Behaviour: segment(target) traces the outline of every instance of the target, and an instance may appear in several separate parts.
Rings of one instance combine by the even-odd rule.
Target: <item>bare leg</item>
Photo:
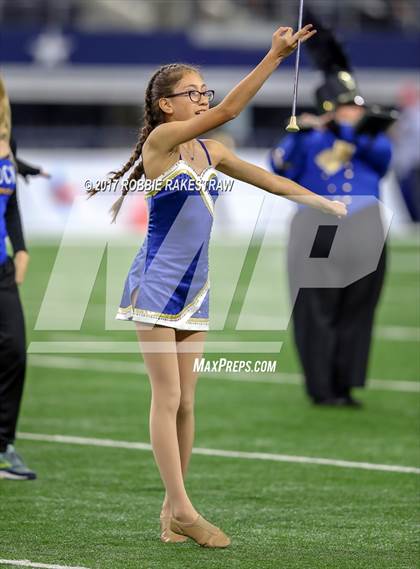
[[[152,390],[152,398],[150,422],[151,440],[154,454],[167,494],[171,512],[168,524],[161,516],[161,540],[165,542],[173,542],[185,541],[189,536],[201,545],[209,547],[227,547],[231,542],[230,538],[219,528],[210,523],[195,510],[186,492],[183,480],[183,473],[187,469],[194,437],[194,423],[191,419],[196,381],[196,376],[193,372],[192,363],[194,359],[194,354],[180,355],[182,341],[194,340],[191,334],[178,334],[175,330],[166,328],[146,330],[139,325],[138,330],[139,340],[143,347],[144,360],[148,369]],[[158,354],[148,353],[143,344],[148,341],[169,342],[171,346],[169,350],[162,351]],[[183,397],[183,407],[178,421],[177,415]],[[184,471],[181,464],[181,452],[183,459]],[[199,346],[198,354],[202,352],[202,346]],[[179,347],[175,340],[179,340]]]
[[[138,338],[141,346],[146,342],[165,342],[172,343],[174,347],[173,353],[148,353],[144,349],[143,354],[145,364],[148,370],[152,391],[150,418],[150,430],[151,442],[155,459],[171,505],[173,515],[184,522],[192,522],[198,515],[186,493],[183,478],[177,432],[177,414],[181,398],[180,376],[177,355],[175,347],[176,337],[174,329],[156,326],[151,329],[138,324],[137,329]]]
[[[178,352],[178,363],[180,375],[181,398],[177,416],[177,428],[181,462],[183,475],[185,480],[193,447],[195,422],[194,415],[195,391],[198,378],[198,372],[194,371],[194,362],[196,358],[201,358],[204,350],[205,332],[177,331],[176,335],[177,343],[181,348]],[[193,352],[182,352],[182,346],[194,343]]]
[[[195,390],[198,377],[198,373],[193,370],[194,362],[196,358],[201,358],[203,351],[206,332],[182,331],[177,330],[176,336],[178,355],[178,366],[180,378],[180,386],[181,390],[180,403],[176,418],[179,449],[182,472],[185,481],[190,459],[194,440],[195,424],[194,412]],[[171,503],[166,492],[161,512],[165,515],[171,514]],[[194,352],[190,353],[182,350],[189,344],[193,346]]]

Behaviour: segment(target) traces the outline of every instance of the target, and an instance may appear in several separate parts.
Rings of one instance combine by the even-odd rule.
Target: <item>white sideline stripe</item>
[[[68,353],[76,351],[83,352],[83,348],[79,346],[81,342],[88,343],[88,347],[97,353],[107,352],[109,348],[108,342],[97,342],[97,336],[82,335],[78,335],[77,345],[75,342],[66,342],[54,339],[56,335],[52,334],[50,340],[43,342],[44,346],[42,347],[39,342],[31,342],[30,352],[35,353],[51,353],[59,347],[64,353]],[[410,326],[392,326],[378,325],[374,327],[373,333],[374,337],[383,340],[388,340],[406,342],[420,342],[420,327]],[[241,350],[236,335],[223,331],[218,342],[214,340],[206,344],[208,348],[214,345],[213,351],[228,351],[227,349],[234,351]],[[138,353],[138,342],[124,343],[123,347],[120,342],[114,348],[116,353]],[[268,316],[264,316],[262,321],[270,325],[278,323],[278,318]],[[270,350],[278,351],[279,347],[277,342],[270,346]],[[261,342],[254,348],[261,350]],[[248,341],[244,344],[247,348]],[[280,330],[283,334],[286,330]],[[213,336],[217,336],[215,331]]]
[[[376,325],[373,330],[373,336],[380,340],[385,340],[407,342],[420,342],[420,327],[410,326],[394,326]],[[266,324],[272,326],[279,322],[277,317],[263,316],[265,317],[261,317],[261,324]],[[223,331],[221,336],[227,341],[232,341],[236,339],[236,335]],[[286,330],[279,330],[279,333],[284,333]],[[214,332],[215,336],[216,332]]]
[[[110,360],[104,361],[105,360],[60,356],[46,356],[32,354],[29,358],[29,363],[31,367],[48,368],[69,369],[85,371],[91,370],[112,373],[141,374],[146,374],[146,369],[144,364],[140,362],[130,362]],[[200,376],[217,380],[235,381],[244,382],[299,385],[302,380],[302,375],[295,373],[258,373],[258,375],[251,373],[233,373],[222,375],[224,374],[208,373],[201,373]],[[407,392],[420,392],[420,382],[414,381],[400,381],[376,379],[369,379],[369,388],[377,390]]]
[[[38,563],[35,563],[28,560],[12,560],[0,559],[0,565],[10,565],[28,567],[43,569],[90,569],[85,567],[79,567],[63,565]]]
[[[321,458],[266,453],[234,451],[215,449],[197,448],[193,448],[193,453],[208,456],[214,456],[255,460],[321,465],[330,466],[389,472],[420,474],[420,468],[395,465],[388,465]],[[143,443],[123,441],[118,441],[110,439],[89,438],[59,435],[53,435],[30,433],[18,433],[18,438],[22,439],[46,442],[69,444],[118,448],[122,448],[132,450],[141,450],[152,451],[152,446],[147,443]]]
[[[380,339],[388,340],[403,341],[409,341],[420,342],[420,327],[411,327],[389,326],[377,326],[374,331],[374,336]]]
[[[128,342],[116,341],[36,341],[30,343],[27,349],[27,354],[71,354],[75,353],[96,354],[139,354],[139,346],[137,341]],[[273,342],[249,342],[237,341],[233,342],[221,341],[208,343],[205,351],[217,353],[223,352],[228,353],[266,353],[275,354],[279,353],[283,345],[283,341]],[[162,348],[172,347],[172,343],[166,342],[147,342],[143,346],[147,346],[147,351],[154,353],[162,351]]]

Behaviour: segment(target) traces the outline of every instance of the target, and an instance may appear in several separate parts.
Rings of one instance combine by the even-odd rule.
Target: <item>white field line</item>
[[[216,449],[198,448],[193,448],[193,453],[208,456],[214,456],[230,458],[295,463],[320,465],[388,472],[420,474],[420,468],[411,467],[396,465],[388,465],[372,463],[348,461],[322,458],[266,453],[234,451]],[[71,444],[115,448],[120,448],[132,450],[139,450],[152,451],[151,445],[147,443],[140,443],[107,439],[90,438],[58,435],[52,435],[21,432],[17,434],[19,439],[66,444]]]
[[[384,340],[406,342],[420,342],[420,327],[410,326],[390,326],[375,326],[373,332],[374,337],[380,340]],[[272,327],[272,331],[275,331],[275,326],[278,322],[278,317],[262,316],[255,316],[254,322],[259,319],[262,325],[266,324]],[[221,338],[228,342],[236,339],[238,337],[231,333],[225,331],[221,331]],[[287,330],[278,330],[279,333],[285,333]],[[212,331],[213,335],[217,335],[217,331]]]
[[[111,343],[107,340],[98,341],[98,336],[93,336],[78,334],[77,341],[65,340],[65,332],[61,334],[48,334],[48,339],[41,342],[31,342],[28,348],[28,353],[139,353],[138,341],[130,342],[115,341]],[[279,353],[283,342],[260,342],[238,341],[238,336],[227,332],[213,330],[212,335],[213,340],[208,340],[206,346],[206,352],[232,352],[247,353],[252,352]],[[379,340],[401,342],[420,342],[420,327],[410,326],[375,326],[373,336]],[[268,316],[255,316],[252,320],[261,322],[261,327],[268,326],[275,330],[279,319]],[[287,330],[278,330],[279,334],[284,334]]]
[[[420,327],[410,326],[376,326],[373,331],[373,335],[376,339],[385,341],[408,342],[420,342]],[[285,333],[287,330],[277,330],[279,319],[277,316],[271,316],[265,313],[262,309],[259,314],[252,314],[252,321],[254,325],[258,325],[262,329],[266,328],[274,332]],[[223,331],[221,337],[226,341],[230,341],[235,339],[235,336],[227,333]]]
[[[76,357],[62,356],[50,356],[38,355],[32,354],[29,359],[29,363],[30,367],[46,368],[69,369],[81,371],[96,371],[116,374],[120,373],[141,375],[146,374],[146,369],[144,364],[140,362],[132,362],[109,360],[92,359]],[[286,384],[293,385],[300,385],[302,378],[301,374],[291,373],[249,373],[241,372],[225,374],[221,373],[203,373],[199,376],[216,380],[256,383]],[[414,381],[405,381],[374,379],[368,381],[369,388],[377,390],[407,392],[420,392],[420,382]]]
[[[376,325],[373,330],[373,336],[381,340],[408,342],[420,342],[420,327],[412,326],[382,325]],[[265,314],[264,308],[252,316],[253,322],[259,322],[262,328],[267,326],[274,331],[285,334],[286,330],[276,330],[279,323],[279,317]],[[238,339],[236,335],[225,333],[227,332],[220,329],[221,339],[212,351],[218,351],[220,346],[220,351],[229,351],[229,347],[232,351],[238,351]],[[92,351],[103,352],[108,352],[107,341],[98,342],[96,336],[86,336],[78,335],[77,342],[83,342],[90,343]],[[136,353],[138,343],[121,343],[119,348],[121,352]],[[57,348],[61,347],[65,351],[70,351],[78,348],[76,342],[57,341]],[[102,303],[89,303],[89,309],[95,309],[103,311],[103,315],[107,311],[112,311],[112,306]],[[49,335],[51,340],[42,344],[45,344],[45,350],[53,351],[55,343],[52,338],[57,337],[57,333]],[[41,342],[32,342],[31,349],[42,354]],[[270,349],[277,351],[279,350],[279,344],[272,341]],[[262,347],[263,343],[254,343],[260,350],[265,351]],[[411,296],[402,293],[402,297],[406,298]],[[122,329],[117,327],[113,331],[118,332]],[[417,292],[419,287],[410,287]],[[232,342],[231,346],[226,345],[226,341]],[[214,311],[214,316],[222,316]],[[209,348],[214,342],[208,342]],[[245,349],[248,342],[243,342]],[[212,332],[215,334],[219,331],[215,330]],[[83,352],[83,347],[79,349]]]
[[[374,337],[385,340],[403,341],[407,341],[420,342],[420,328],[418,327],[387,326],[377,326],[374,331]]]
[[[27,351],[28,354],[62,354],[83,353],[90,354],[94,353],[135,354],[139,354],[139,346],[137,341],[126,342],[118,341],[36,341],[29,344]],[[283,341],[273,342],[246,342],[240,341],[228,342],[225,340],[209,342],[206,347],[206,353],[266,353],[275,354],[279,353],[283,345]],[[142,347],[151,353],[166,351],[171,352],[173,345],[171,342],[145,342]],[[194,347],[191,342],[183,348],[186,350],[194,351]]]
[[[43,569],[89,569],[85,567],[78,567],[63,565],[52,564],[36,563],[32,562],[28,560],[12,560],[0,559],[0,565],[9,565],[27,567]]]

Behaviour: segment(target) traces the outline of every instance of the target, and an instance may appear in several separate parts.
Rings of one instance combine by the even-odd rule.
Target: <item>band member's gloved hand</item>
[[[24,178],[27,183],[28,181],[28,176],[42,176],[47,178],[51,178],[50,174],[38,167],[33,166],[17,158],[16,157],[16,162],[18,174],[19,174]]]
[[[25,180],[25,182],[28,182],[28,176],[42,176],[47,178],[51,177],[49,173],[45,172],[42,168],[31,165],[17,157],[17,145],[15,139],[12,134],[10,141],[10,148],[15,158],[17,169],[17,173],[21,175]]]
[[[334,117],[333,113],[328,112],[321,115],[316,115],[309,113],[303,113],[297,117],[297,121],[300,128],[307,129],[324,130]]]

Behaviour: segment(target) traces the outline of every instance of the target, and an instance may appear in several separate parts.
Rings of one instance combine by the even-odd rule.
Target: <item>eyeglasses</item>
[[[213,90],[208,90],[201,92],[197,90],[188,90],[190,91],[186,91],[178,93],[171,94],[166,96],[165,98],[169,98],[179,96],[184,96],[188,95],[191,101],[197,103],[201,101],[201,97],[203,96],[207,98],[210,103],[214,98],[215,91]]]

